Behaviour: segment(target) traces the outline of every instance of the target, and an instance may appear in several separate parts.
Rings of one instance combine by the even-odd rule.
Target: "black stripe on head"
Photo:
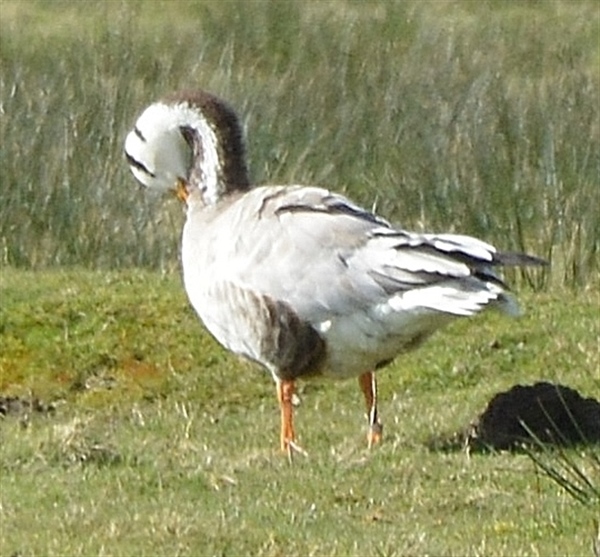
[[[133,130],[133,131],[138,138],[143,142],[146,143],[147,141],[146,139],[140,130],[136,125]]]
[[[149,176],[155,179],[156,175],[152,172],[142,163],[138,161],[126,152],[125,153],[126,159],[129,165],[139,170]]]

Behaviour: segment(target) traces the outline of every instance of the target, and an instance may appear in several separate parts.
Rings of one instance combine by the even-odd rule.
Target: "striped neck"
[[[162,100],[165,104],[169,104],[176,113],[180,131],[191,152],[191,164],[187,178],[188,193],[191,194],[198,189],[205,205],[213,205],[226,195],[250,189],[250,181],[248,175],[241,129],[235,112],[223,101],[205,92],[182,92]]]

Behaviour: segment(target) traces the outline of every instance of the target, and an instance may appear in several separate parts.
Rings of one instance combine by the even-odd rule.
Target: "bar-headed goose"
[[[292,401],[296,379],[320,375],[335,378],[357,377],[366,401],[369,424],[368,446],[379,440],[383,429],[378,419],[375,371],[403,353],[421,345],[432,333],[457,317],[467,317],[492,306],[516,314],[517,306],[496,272],[497,266],[541,264],[541,260],[524,254],[500,252],[490,245],[472,237],[450,234],[419,234],[392,227],[388,222],[337,194],[322,188],[296,185],[252,187],[248,175],[242,134],[236,114],[225,102],[207,92],[180,92],[148,106],[141,114],[125,141],[126,158],[136,179],[149,189],[174,191],[188,206],[182,241],[182,261],[186,292],[201,321],[224,347],[263,365],[274,376],[281,413],[281,448],[289,454],[300,449],[295,438]]]

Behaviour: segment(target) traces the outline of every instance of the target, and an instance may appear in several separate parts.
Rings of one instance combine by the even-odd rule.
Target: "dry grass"
[[[313,183],[344,192],[405,226],[471,233],[508,248],[527,249],[552,260],[551,272],[526,278],[537,285],[583,285],[598,272],[599,215],[598,169],[600,165],[598,10],[596,3],[557,1],[540,3],[470,2],[387,2],[365,5],[339,0],[327,3],[234,2],[168,3],[124,1],[82,5],[77,2],[5,2],[0,6],[2,76],[0,86],[2,153],[0,232],[3,263],[23,267],[73,264],[107,268],[140,265],[163,269],[175,267],[181,218],[177,206],[164,207],[136,192],[122,159],[123,136],[142,107],[163,93],[186,86],[207,88],[228,98],[239,110],[248,133],[251,165],[256,182]],[[155,16],[169,9],[169,19]]]

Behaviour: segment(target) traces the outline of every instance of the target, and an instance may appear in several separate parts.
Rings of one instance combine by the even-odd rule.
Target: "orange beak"
[[[189,196],[189,193],[187,188],[187,184],[185,180],[181,178],[178,178],[176,184],[175,194],[178,199],[186,204]]]

